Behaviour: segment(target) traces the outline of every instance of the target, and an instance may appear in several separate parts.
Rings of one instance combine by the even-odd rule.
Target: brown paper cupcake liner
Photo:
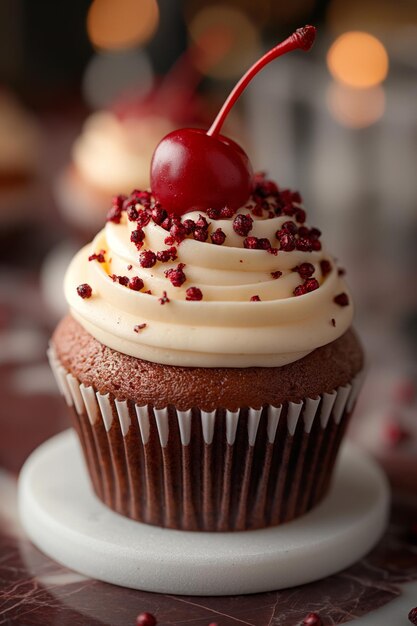
[[[111,394],[102,394],[92,387],[81,383],[61,365],[51,347],[48,354],[59,388],[72,412],[73,422],[79,437],[92,483],[97,496],[114,511],[138,521],[160,526],[185,530],[230,531],[261,528],[280,524],[299,517],[319,503],[328,490],[338,451],[362,382],[361,372],[350,383],[315,398],[306,398],[298,403],[288,402],[276,407],[269,404],[260,409],[244,408],[234,411],[223,409],[208,412],[195,408],[180,412],[173,406],[157,409],[151,405],[141,406],[130,400],[118,400]]]

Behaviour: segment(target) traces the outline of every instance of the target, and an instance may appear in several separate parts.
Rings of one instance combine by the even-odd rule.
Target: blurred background
[[[229,118],[224,131],[244,146],[257,170],[264,170],[280,184],[300,190],[312,224],[321,227],[328,247],[348,269],[347,279],[356,297],[356,326],[367,348],[369,373],[352,433],[384,462],[393,480],[414,481],[417,459],[416,363],[417,343],[417,5],[415,0],[222,0],[60,0],[0,0],[0,396],[0,465],[17,470],[28,453],[47,437],[67,426],[63,407],[45,359],[48,337],[65,308],[60,286],[70,256],[100,228],[112,194],[148,186],[149,162],[155,145],[172,128],[188,125],[208,126],[234,83],[263,52],[307,22],[319,27],[317,41],[310,54],[293,53],[273,63],[254,79]]]

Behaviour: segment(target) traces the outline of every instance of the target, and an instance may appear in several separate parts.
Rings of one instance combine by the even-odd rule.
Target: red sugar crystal
[[[282,230],[277,230],[276,237],[279,241],[280,245],[280,249],[287,252],[293,251],[295,248],[295,239],[293,235],[287,232]]]
[[[189,235],[193,233],[195,229],[196,225],[194,221],[191,219],[186,219],[185,221],[184,219],[183,225],[185,229],[186,234]]]
[[[308,613],[302,622],[302,626],[323,626],[322,620],[321,620],[320,616],[316,613]]]
[[[220,218],[223,219],[230,219],[235,213],[235,211],[230,207],[224,206],[220,211]]]
[[[202,292],[201,291],[198,287],[191,287],[186,290],[186,300],[189,301],[198,301],[202,300],[203,296]]]
[[[297,267],[297,271],[302,278],[305,279],[309,278],[313,275],[315,271],[315,267],[310,263],[302,263],[301,265]]]
[[[120,209],[116,206],[112,206],[109,210],[106,217],[106,221],[109,221],[118,224],[120,223],[122,214],[121,209]]]
[[[310,238],[315,239],[320,237],[322,233],[321,232],[318,228],[313,227],[313,228],[310,229],[309,234]]]
[[[204,216],[200,214],[198,219],[195,224],[196,224],[196,227],[206,229],[208,229],[209,225],[209,224]]]
[[[146,327],[147,325],[146,323],[142,323],[134,326],[134,332],[138,333]]]
[[[136,246],[140,248],[143,244],[144,238],[145,238],[145,234],[141,227],[138,227],[137,229],[131,232],[130,241],[134,243]]]
[[[149,224],[151,217],[149,213],[147,211],[143,210],[138,210],[138,215],[136,220],[139,226],[143,227]]]
[[[132,266],[133,268],[132,264],[130,264],[127,266],[127,270],[129,271],[132,270]]]
[[[92,293],[92,289],[90,285],[86,283],[82,284],[80,284],[77,288],[77,292],[79,296],[83,299],[87,299],[91,297]]]
[[[298,229],[297,225],[292,221],[287,221],[283,223],[281,227],[281,230],[285,231],[293,235],[297,233]]]
[[[143,612],[138,615],[136,619],[136,626],[155,626],[157,625],[157,621],[155,617],[150,613],[146,612]]]
[[[295,245],[297,250],[307,252],[311,252],[312,250],[312,244],[311,240],[306,238],[307,237],[300,237],[297,241],[296,239]]]
[[[306,212],[302,209],[297,209],[295,213],[295,218],[297,222],[302,224],[303,223],[306,221]]]
[[[152,220],[158,225],[159,225],[167,218],[167,214],[166,210],[162,208],[162,206],[158,203],[157,202],[151,212],[151,214]]]
[[[161,298],[159,298],[159,301],[162,306],[163,305],[166,303],[169,303],[170,301],[167,295],[167,292],[165,291],[164,290]]]
[[[99,253],[95,253],[89,256],[88,259],[90,261],[96,260],[100,263],[104,263],[105,261],[105,256],[104,258],[105,252],[105,250],[100,250]]]
[[[144,284],[143,280],[137,276],[133,276],[135,277],[130,278],[128,283],[128,287],[132,290],[136,291],[140,291],[143,288]]]
[[[417,625],[417,607],[413,607],[408,614],[408,619],[412,624]]]
[[[221,230],[223,229],[219,228],[211,234],[211,240],[213,244],[217,245],[221,245],[225,242],[226,236],[226,234]]]
[[[157,259],[155,253],[149,250],[146,250],[141,253],[139,258],[140,264],[143,268],[150,268],[154,266],[156,262]]]
[[[306,289],[305,285],[299,285],[294,289],[293,293],[295,296],[299,296],[303,295],[307,293],[307,289]]]
[[[250,299],[251,302],[260,301],[261,301],[260,297],[257,295],[253,295]]]
[[[333,301],[340,306],[344,307],[349,305],[349,300],[348,295],[344,292],[339,294],[334,297]]]
[[[259,249],[268,250],[271,248],[271,244],[268,238],[260,238],[258,241],[258,247]]]
[[[310,292],[315,290],[319,288],[319,284],[317,280],[315,278],[311,278],[307,280],[306,280],[304,284],[304,286],[307,292]]]
[[[313,251],[318,251],[322,249],[322,245],[320,241],[317,239],[311,239],[311,246]]]
[[[215,220],[219,219],[220,217],[220,209],[214,208],[208,208],[207,210],[207,214],[210,219]]]
[[[243,242],[244,247],[247,249],[258,249],[258,245],[259,241],[257,237],[252,236],[250,237],[246,237]]]
[[[158,251],[156,254],[157,260],[161,262],[175,261],[177,257],[177,251],[176,247],[169,247],[171,248],[162,251]]]
[[[250,215],[246,215],[238,214],[233,221],[233,228],[236,233],[242,237],[246,237],[252,228],[253,226],[253,220]]]
[[[176,287],[180,287],[184,283],[186,279],[185,273],[183,271],[185,264],[179,262],[177,268],[172,268],[165,271],[165,276],[171,281],[172,285]]]
[[[204,242],[207,240],[208,236],[208,229],[205,227],[197,227],[197,225],[193,233],[194,239],[197,241]]]
[[[331,264],[328,260],[324,259],[320,261],[320,267],[322,274],[323,278],[324,277],[330,273],[332,269],[332,265]]]
[[[276,271],[271,272],[271,275],[273,279],[277,279],[281,277],[282,276],[282,272],[278,270]]]
[[[180,223],[180,224],[175,223],[171,226],[170,230],[170,234],[174,241],[179,244],[180,243],[185,239],[187,233],[184,225]]]
[[[138,217],[138,212],[135,207],[134,205],[131,205],[127,207],[126,211],[129,221],[136,221]]]

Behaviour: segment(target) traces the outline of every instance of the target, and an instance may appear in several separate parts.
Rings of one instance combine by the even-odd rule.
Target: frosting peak
[[[319,230],[307,227],[299,194],[279,188],[259,175],[249,202],[233,215],[227,208],[206,213],[191,212],[181,216],[168,215],[148,192],[134,192],[127,198],[120,196],[114,199],[107,224],[91,243],[79,252],[70,265],[65,281],[66,296],[74,316],[98,340],[116,350],[139,358],[172,365],[214,367],[280,366],[298,359],[341,336],[351,324],[353,309],[347,288],[334,260],[322,250]],[[77,286],[85,283],[92,287],[92,297],[82,299],[77,293]]]

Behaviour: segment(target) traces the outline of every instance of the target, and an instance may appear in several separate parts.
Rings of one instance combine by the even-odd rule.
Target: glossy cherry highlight
[[[180,215],[191,210],[221,209],[226,206],[234,211],[246,203],[252,190],[253,172],[249,158],[240,146],[230,139],[219,133],[230,110],[254,76],[268,63],[279,56],[296,49],[309,50],[314,42],[316,30],[312,25],[299,29],[288,38],[268,52],[247,71],[234,88],[226,100],[209,130],[186,128],[171,132],[158,145],[153,156],[151,166],[151,183],[152,193],[165,209]]]

